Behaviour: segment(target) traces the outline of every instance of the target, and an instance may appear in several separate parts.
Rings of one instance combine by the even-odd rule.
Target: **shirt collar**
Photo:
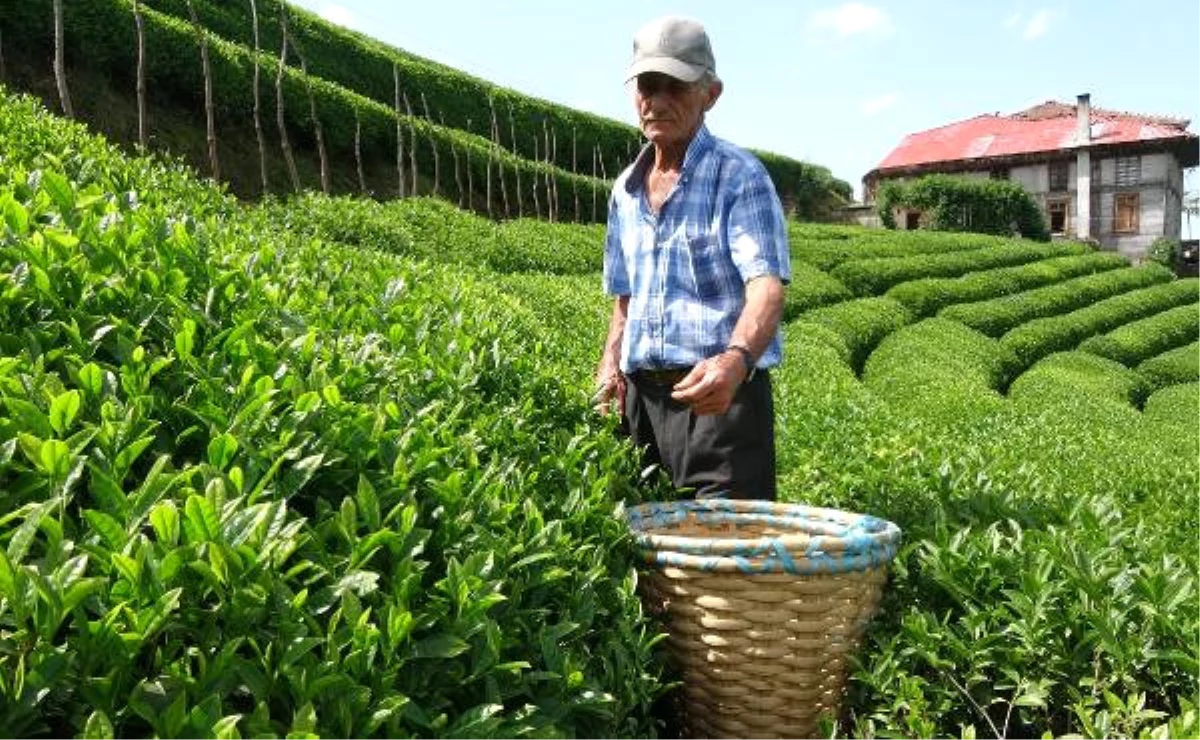
[[[680,180],[683,181],[694,164],[713,146],[714,138],[708,130],[706,124],[702,123],[690,142],[685,153],[684,161],[680,174]],[[625,183],[625,190],[631,195],[637,193],[643,186],[646,169],[651,166],[654,160],[654,147],[652,143],[647,143],[640,152]]]

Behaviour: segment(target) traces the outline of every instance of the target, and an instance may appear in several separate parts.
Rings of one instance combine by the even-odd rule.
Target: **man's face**
[[[659,148],[686,145],[700,125],[704,114],[711,107],[720,91],[719,84],[688,83],[661,73],[646,73],[638,76],[635,81],[635,102],[641,128],[646,137]]]

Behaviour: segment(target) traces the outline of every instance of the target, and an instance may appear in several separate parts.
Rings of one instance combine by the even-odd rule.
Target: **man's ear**
[[[707,112],[712,109],[723,91],[723,83],[719,80],[714,80],[708,87],[708,94],[706,102],[704,106],[704,111]]]

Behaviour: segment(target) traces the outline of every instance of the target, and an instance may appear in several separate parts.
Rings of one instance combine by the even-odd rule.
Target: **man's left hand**
[[[742,358],[736,352],[725,352],[697,363],[691,371],[673,387],[672,398],[689,406],[696,415],[723,415],[729,408],[740,385],[745,379],[747,372]]]

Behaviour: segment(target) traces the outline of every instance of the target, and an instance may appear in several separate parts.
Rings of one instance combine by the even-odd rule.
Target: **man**
[[[675,487],[701,497],[776,499],[774,413],[769,371],[781,358],[780,321],[790,266],[784,216],[772,182],[757,158],[709,133],[703,119],[723,90],[706,30],[694,20],[667,16],[644,26],[634,37],[634,59],[628,71],[641,129],[649,143],[615,182],[610,201],[603,277],[606,292],[616,298],[607,338],[597,370],[595,403],[603,413],[615,405],[634,443],[668,471]]]

